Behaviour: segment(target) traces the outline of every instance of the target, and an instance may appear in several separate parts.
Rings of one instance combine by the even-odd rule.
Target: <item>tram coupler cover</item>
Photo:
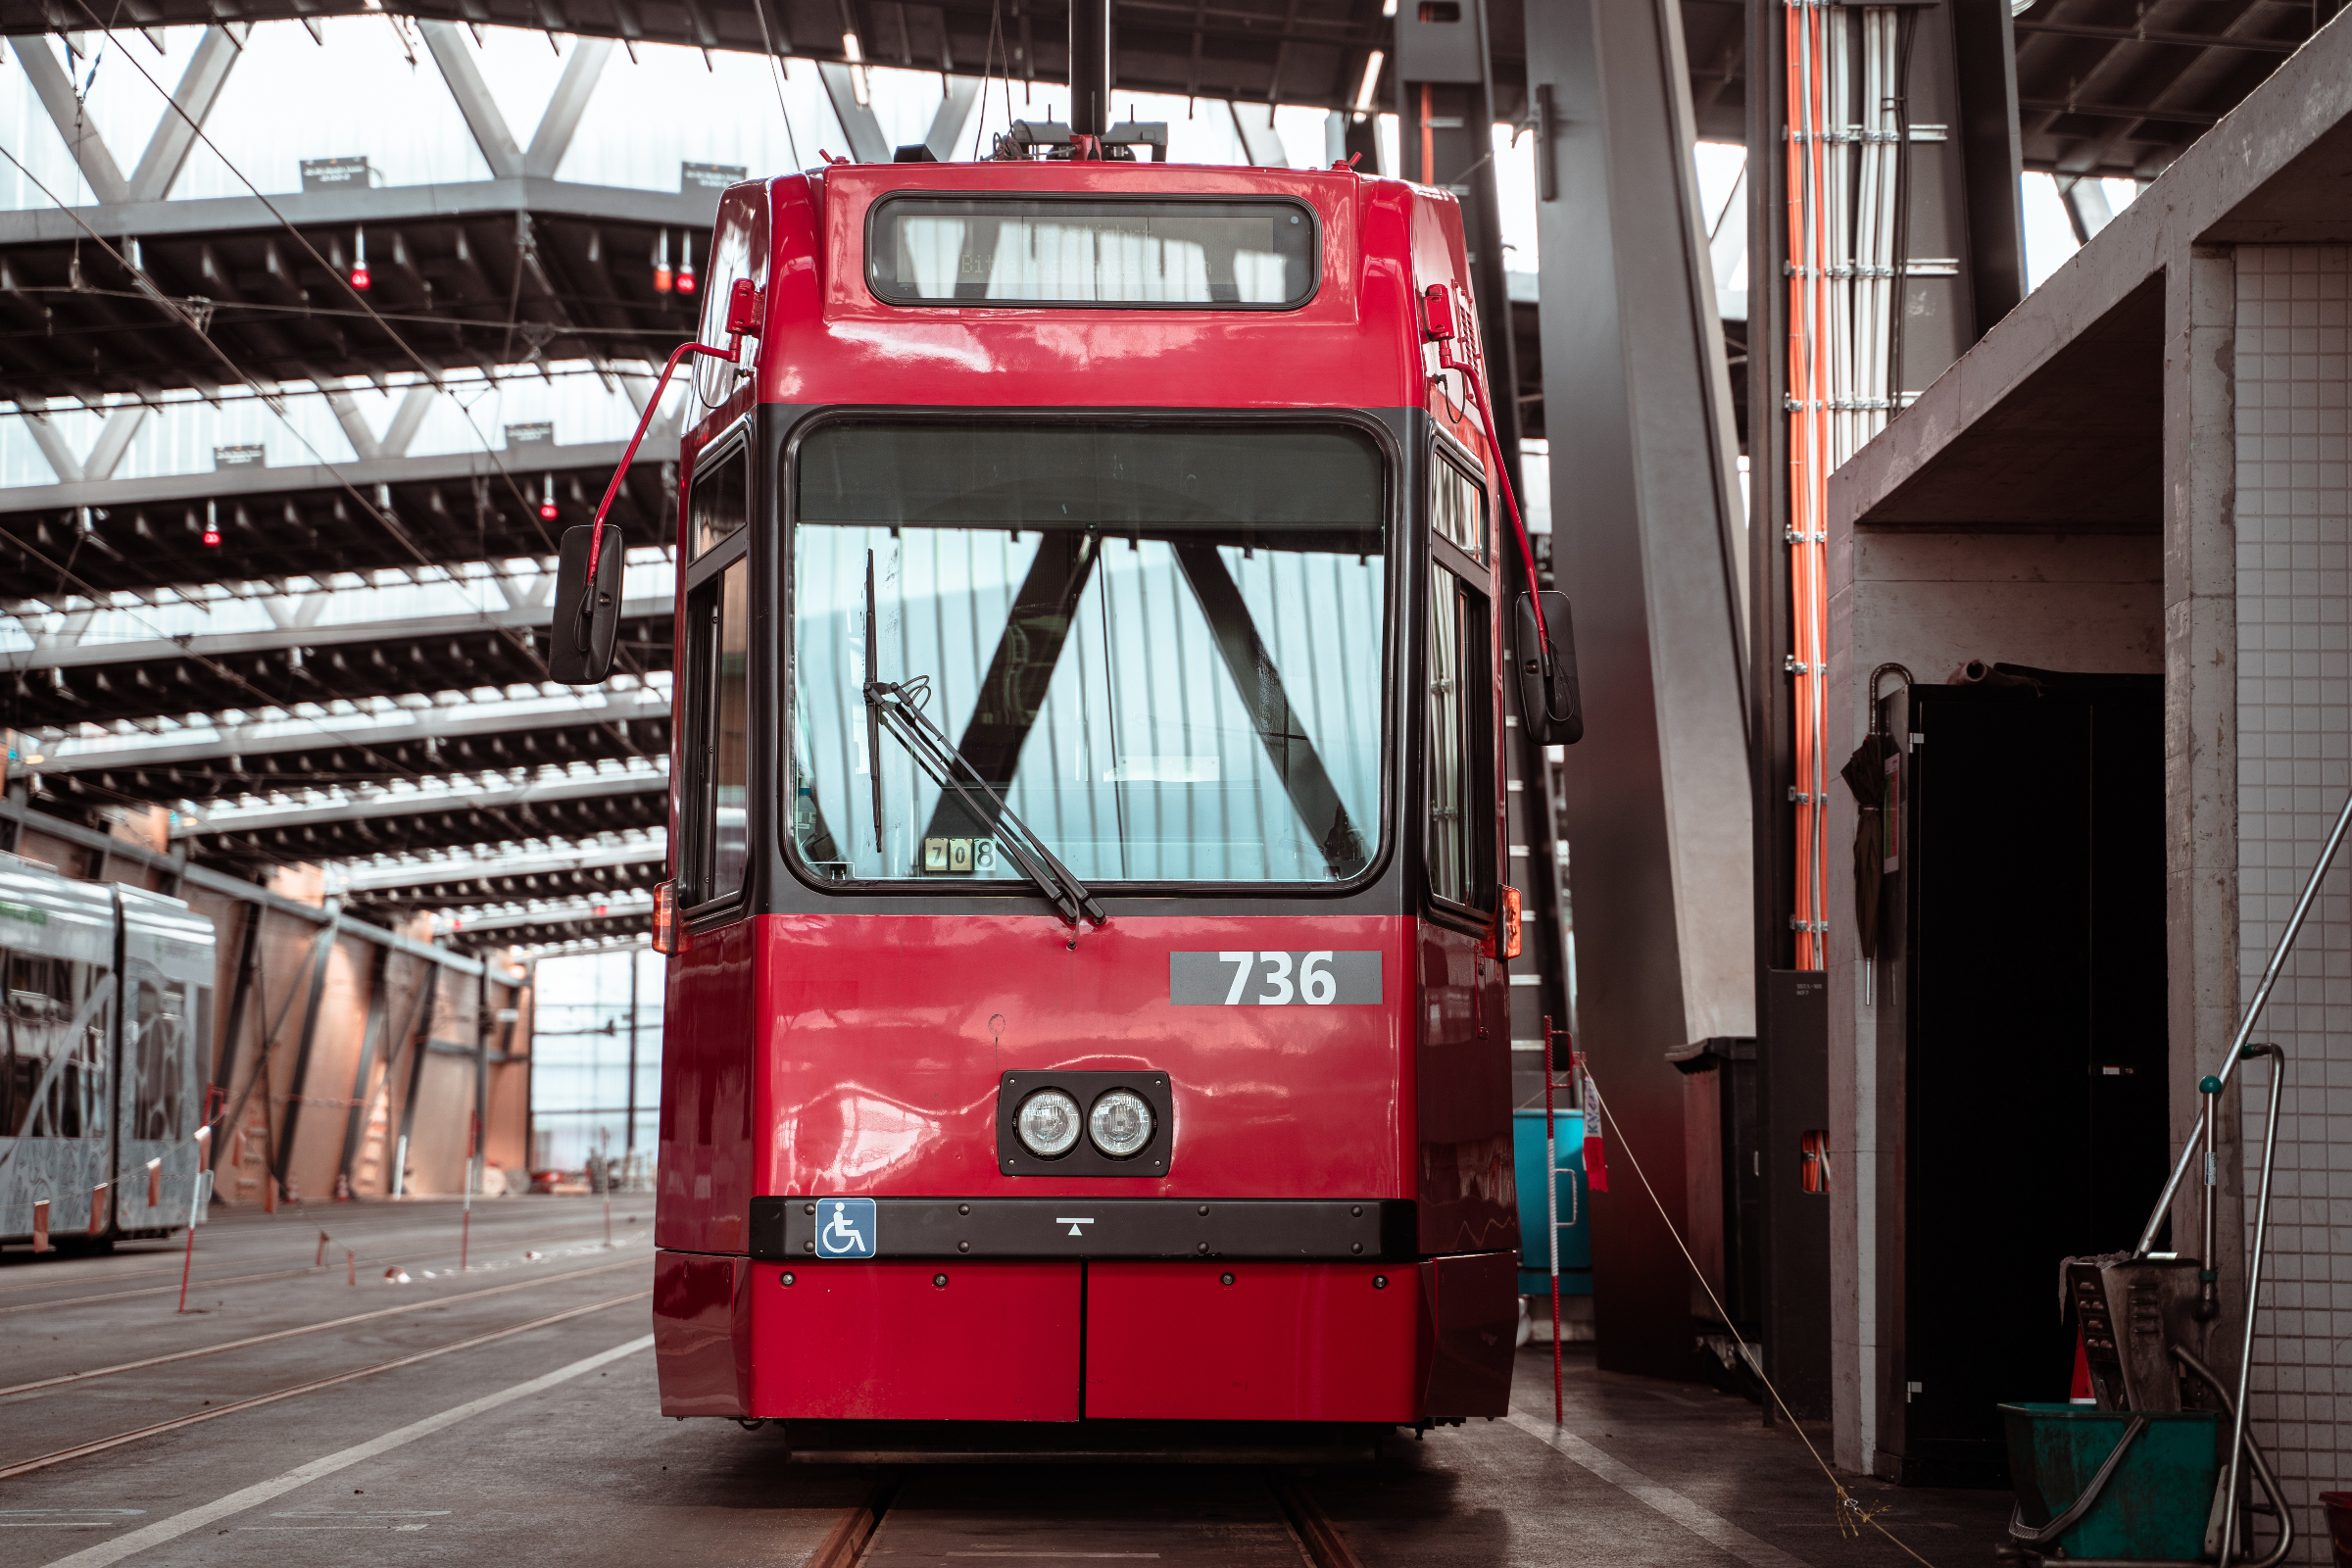
[[[551,680],[579,686],[604,682],[612,666],[621,613],[625,552],[619,527],[607,524],[601,550],[593,550],[597,530],[592,524],[567,528],[562,537],[555,610],[547,660]],[[591,553],[597,556],[594,584],[588,580]]]

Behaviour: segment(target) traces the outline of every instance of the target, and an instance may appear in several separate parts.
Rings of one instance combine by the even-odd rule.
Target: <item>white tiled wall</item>
[[[2347,449],[2352,358],[2346,343],[2352,246],[2245,246],[2236,251],[2236,461],[2241,994],[2248,999],[2352,783],[2352,491]],[[2257,1035],[2287,1051],[2265,1289],[2253,1359],[2251,1415],[2278,1467],[2302,1536],[2293,1562],[2329,1561],[2317,1493],[2352,1489],[2352,865],[2346,854],[2332,871]],[[2269,1088],[2268,1066],[2248,1068],[2243,1101],[2249,1223]]]

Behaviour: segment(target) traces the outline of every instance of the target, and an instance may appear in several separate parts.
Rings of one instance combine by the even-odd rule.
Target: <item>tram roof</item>
[[[1100,161],[854,165],[733,186],[721,199],[708,295],[722,300],[736,276],[752,275],[767,290],[765,326],[759,344],[758,400],[791,404],[1148,408],[1396,408],[1428,401],[1417,293],[1430,283],[1468,284],[1460,207],[1448,192],[1340,169],[1307,171]],[[956,197],[1282,198],[1311,207],[1321,226],[1316,291],[1297,307],[1042,305],[1002,302],[909,305],[885,302],[870,290],[863,266],[869,215],[885,197],[917,193]],[[741,411],[741,392],[701,426],[711,433]]]

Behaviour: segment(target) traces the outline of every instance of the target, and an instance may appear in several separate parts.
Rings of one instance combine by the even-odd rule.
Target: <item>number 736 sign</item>
[[[1378,1004],[1381,1001],[1381,954],[1376,951],[1227,951],[1170,953],[1170,1002],[1175,1004],[1225,1005],[1293,1005]]]

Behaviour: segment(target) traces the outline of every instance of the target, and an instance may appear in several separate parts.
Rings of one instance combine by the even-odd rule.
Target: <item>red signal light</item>
[[[223,539],[217,527],[208,527],[201,536],[202,543],[205,547],[214,548],[220,547]]]
[[[680,269],[674,280],[675,291],[681,295],[692,295],[696,289],[696,277],[690,266]]]
[[[364,228],[356,228],[354,264],[348,275],[350,285],[355,291],[366,292],[371,287],[371,276],[367,260]]]
[[[682,295],[692,295],[696,290],[696,279],[692,255],[692,237],[688,234],[681,236],[681,260],[674,283],[676,292]]]
[[[543,520],[552,521],[557,520],[559,514],[559,510],[556,503],[552,501],[544,501],[539,508],[539,515]]]
[[[349,275],[350,284],[355,290],[365,292],[371,287],[371,274],[365,264],[358,264],[353,267]]]

